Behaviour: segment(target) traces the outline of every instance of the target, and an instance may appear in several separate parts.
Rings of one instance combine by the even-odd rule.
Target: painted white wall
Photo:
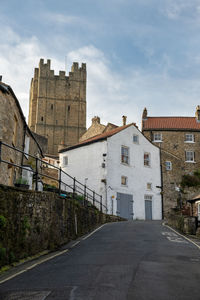
[[[101,180],[106,178],[106,174],[107,170],[106,168],[102,168],[103,158],[104,160],[103,153],[107,153],[107,142],[108,141],[104,140],[77,148],[68,151],[60,154],[60,160],[61,168],[67,173],[74,177],[79,181],[84,184],[86,183],[87,186],[103,197],[103,204],[106,205],[106,199],[105,184]],[[66,176],[67,175],[62,175],[62,181],[72,186],[73,186],[73,180]],[[63,165],[63,161],[65,156],[69,157],[68,158],[68,165],[66,166]],[[99,201],[101,199],[98,197]]]
[[[117,203],[116,198],[117,193],[133,194],[133,219],[145,219],[145,204],[144,195],[152,195],[152,216],[154,220],[161,219],[161,200],[160,189],[155,187],[161,185],[160,168],[160,158],[159,149],[147,140],[137,128],[133,125],[120,132],[102,141],[97,142],[67,151],[60,154],[60,161],[62,169],[73,177],[75,177],[84,184],[86,179],[86,184],[92,189],[103,196],[103,203],[108,205],[108,213],[116,214]],[[129,147],[130,161],[130,165],[121,164],[121,145]],[[144,167],[144,152],[150,153],[151,161],[150,167]],[[128,186],[121,186],[121,176],[125,176],[128,177]],[[62,180],[70,185],[73,185],[73,181],[64,176]],[[133,134],[139,135],[139,143],[135,144],[133,141]],[[68,156],[68,166],[63,166],[63,156]],[[147,190],[147,183],[152,183],[152,190]],[[106,179],[106,184],[101,181],[102,179]],[[105,163],[105,168],[102,168],[102,163]],[[106,153],[106,157],[102,155]]]
[[[155,186],[161,186],[160,163],[160,158],[159,149],[147,140],[135,126],[131,126],[113,136],[108,139],[107,172],[107,197],[110,201],[109,212],[111,212],[112,206],[111,198],[113,201],[113,213],[116,214],[116,207],[117,205],[116,198],[117,193],[133,194],[133,219],[145,219],[145,206],[144,195],[152,195],[152,217],[154,220],[161,219],[161,200],[160,189]],[[130,160],[130,164],[128,165],[121,163],[121,145],[129,147]],[[150,153],[150,167],[144,166],[144,153],[146,152]],[[128,179],[128,186],[121,186],[121,176],[126,176]],[[134,134],[139,136],[139,143],[137,144],[133,142],[133,136]],[[147,183],[152,183],[152,190],[147,190]]]

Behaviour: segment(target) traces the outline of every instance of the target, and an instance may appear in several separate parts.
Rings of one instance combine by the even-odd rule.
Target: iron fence
[[[51,190],[57,193],[63,197],[69,197],[78,201],[84,206],[90,206],[92,205],[99,209],[102,212],[107,212],[107,208],[102,202],[102,195],[100,195],[86,185],[77,180],[76,178],[63,171],[61,167],[58,167],[43,160],[36,156],[27,153],[17,148],[0,141],[0,163],[4,163],[10,166],[18,168],[22,170],[25,170],[33,173],[33,184],[32,188],[38,192],[38,186],[41,181],[41,177],[45,177],[55,181],[58,183],[58,187]],[[32,165],[30,169],[27,169],[27,165],[18,164],[10,160],[10,161],[3,159],[3,151],[4,153],[3,146],[13,150],[18,153],[21,153],[23,157],[25,157],[28,163],[29,158],[33,159],[32,160]],[[44,170],[44,166],[48,166],[58,171],[58,178],[53,177],[42,172]],[[64,177],[65,181],[62,180]]]

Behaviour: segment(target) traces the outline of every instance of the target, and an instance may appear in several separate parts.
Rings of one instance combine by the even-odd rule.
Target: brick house
[[[0,141],[1,141],[11,146],[34,156],[43,157],[43,153],[47,146],[47,139],[36,134],[32,133],[27,124],[18,100],[11,87],[0,81]],[[1,152],[1,158],[4,160],[17,165],[30,165],[34,163],[28,156],[2,145]],[[6,185],[14,185],[16,180],[22,173],[21,169],[12,165],[1,162],[0,165],[0,183]]]
[[[200,168],[200,150],[199,146],[200,140],[200,106],[197,106],[195,116],[193,117],[149,117],[146,108],[144,109],[142,119],[142,132],[151,142],[160,147],[161,151],[162,176],[163,184],[163,207],[165,216],[169,215],[171,208],[177,207],[177,201],[180,197],[180,193],[179,189],[183,174],[192,174],[193,171]]]

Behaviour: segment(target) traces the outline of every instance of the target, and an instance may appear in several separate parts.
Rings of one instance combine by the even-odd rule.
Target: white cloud
[[[163,59],[165,68],[161,68],[160,74],[156,74],[152,71],[144,71],[141,67],[133,70],[131,67],[123,70],[113,70],[112,65],[104,53],[92,45],[89,45],[72,51],[67,54],[67,70],[69,71],[73,61],[83,62],[87,62],[87,74],[88,74],[87,87],[88,127],[91,119],[95,115],[99,115],[103,123],[111,122],[119,125],[122,124],[121,115],[128,115],[128,122],[135,122],[140,125],[142,110],[146,105],[150,115],[194,115],[195,106],[199,104],[200,86],[200,81],[197,79],[192,80],[188,79],[181,79],[173,78],[168,75],[168,69],[171,68],[171,63],[168,57],[164,55]],[[57,74],[59,70],[64,70],[64,59],[62,61],[57,58],[50,56],[48,47],[42,44],[36,37],[32,37],[24,39],[18,35],[10,28],[2,28],[6,39],[2,39],[0,46],[0,75],[3,75],[3,81],[11,86],[20,102],[25,115],[28,116],[29,96],[29,92],[30,82],[33,75],[34,67],[38,66],[39,59],[42,57],[51,59],[53,68]]]
[[[50,12],[42,14],[42,17],[46,19],[46,21],[53,23],[56,23],[58,25],[76,25],[80,26],[87,25],[89,24],[87,20],[82,17],[80,17],[72,15],[68,15],[60,13],[51,13]]]

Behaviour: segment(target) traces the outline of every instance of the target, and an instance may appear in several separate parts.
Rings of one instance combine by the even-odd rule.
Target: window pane
[[[192,151],[186,151],[186,161],[194,161],[194,152]]]
[[[125,147],[122,146],[121,149],[121,162],[127,164],[129,164],[129,148]]]
[[[146,166],[150,166],[150,157],[149,153],[144,153],[144,165]]]

